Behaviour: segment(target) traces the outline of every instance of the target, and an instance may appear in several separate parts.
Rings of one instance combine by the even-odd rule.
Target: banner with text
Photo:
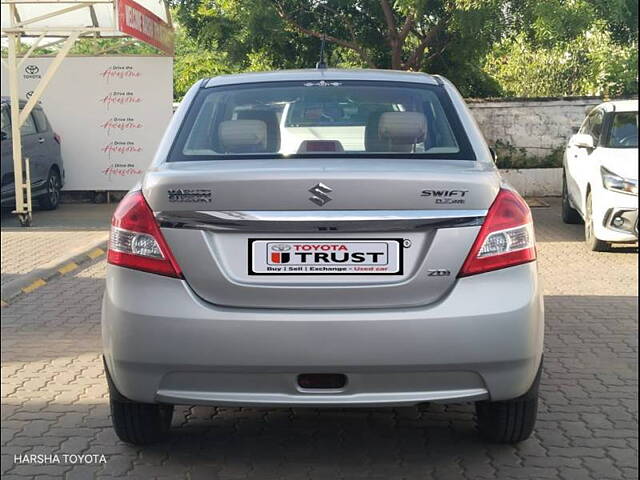
[[[120,31],[145,42],[165,52],[171,56],[174,52],[174,35],[173,28],[156,15],[133,0],[117,0],[118,18],[118,27]]]
[[[137,182],[151,161],[163,133],[172,115],[172,57],[110,57],[69,57],[63,62],[44,93],[41,103],[55,132],[62,137],[62,153],[66,174],[65,190],[128,190]],[[29,98],[49,66],[53,58],[37,57],[22,63],[19,74],[20,86],[19,93],[21,98]],[[2,95],[9,95],[4,66],[2,72]]]

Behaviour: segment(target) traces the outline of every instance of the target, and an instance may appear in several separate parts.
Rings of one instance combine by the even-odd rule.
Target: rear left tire
[[[110,401],[112,424],[118,438],[124,442],[134,445],[145,445],[159,442],[165,439],[170,428],[174,406],[167,404],[152,404],[133,401],[125,397],[118,391],[113,382],[105,361],[105,375],[107,379]]]
[[[533,383],[529,390],[521,396],[515,399],[503,401],[481,401],[475,403],[477,427],[480,433],[486,440],[494,443],[515,444],[528,438],[533,431],[537,417],[539,384],[542,368],[542,362]]]

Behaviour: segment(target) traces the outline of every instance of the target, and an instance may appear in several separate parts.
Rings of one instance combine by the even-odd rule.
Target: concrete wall
[[[573,132],[573,128],[579,127],[589,110],[603,101],[600,97],[580,97],[576,98],[555,99],[551,98],[536,99],[490,100],[466,100],[490,146],[499,140],[519,148],[525,148],[529,155],[543,157],[549,154],[553,148],[564,145]]]
[[[522,196],[529,197],[537,197],[560,196],[562,189],[562,168],[533,168],[531,169],[501,169],[500,173],[503,179],[518,191]]]

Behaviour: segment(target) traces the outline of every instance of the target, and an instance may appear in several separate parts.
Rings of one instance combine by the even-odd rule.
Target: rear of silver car
[[[514,442],[527,437],[533,427],[543,340],[543,307],[538,284],[530,214],[522,199],[501,184],[488,149],[456,90],[445,81],[422,75],[354,73],[328,70],[282,74],[287,84],[287,96],[262,97],[259,108],[247,108],[255,78],[228,79],[228,84],[196,84],[180,107],[139,190],[129,193],[114,216],[103,315],[103,341],[116,431],[123,440],[137,444],[153,441],[168,428],[172,404],[259,406],[397,406],[432,402],[476,401],[480,430],[492,440]],[[234,96],[235,113],[223,114],[214,128],[217,135],[213,154],[203,145],[189,146],[211,94]],[[434,92],[429,98],[431,113],[445,115],[454,133],[449,140],[441,122],[429,116],[423,104],[413,108],[420,88]],[[383,87],[378,97],[395,100],[372,105],[364,90]],[[269,108],[286,104],[276,125],[264,99],[270,98]],[[328,98],[340,98],[340,114],[327,107]],[[441,145],[426,142],[429,134],[440,139]],[[215,119],[218,104],[205,114]],[[268,138],[273,129],[287,135]],[[296,82],[303,86],[294,96]]]

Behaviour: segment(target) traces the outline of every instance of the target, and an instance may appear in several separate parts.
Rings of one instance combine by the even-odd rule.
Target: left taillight
[[[56,133],[54,133],[53,137],[55,141],[59,144],[61,144],[61,139],[60,135],[59,135]]]
[[[111,228],[107,259],[110,264],[176,278],[182,278],[182,272],[159,228],[151,209],[140,191],[135,191],[125,196],[119,204],[112,217]]]

